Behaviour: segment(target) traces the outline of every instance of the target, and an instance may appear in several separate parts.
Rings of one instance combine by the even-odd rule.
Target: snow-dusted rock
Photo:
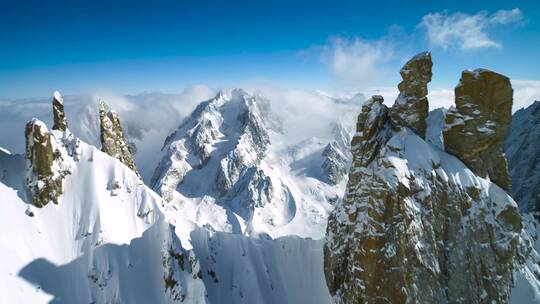
[[[446,125],[443,132],[445,151],[455,155],[470,167],[480,177],[488,178],[504,189],[509,190],[510,186],[508,177],[507,162],[502,150],[502,146],[511,120],[511,113],[513,93],[509,78],[494,72],[483,69],[479,69],[472,71],[463,71],[460,81],[455,90],[456,107],[449,110],[446,116]]]
[[[165,153],[154,173],[151,182],[151,186],[162,195],[166,201],[172,201],[174,192],[188,172],[193,168],[200,168],[207,162],[213,149],[213,145],[223,136],[219,128],[223,119],[219,111],[221,107],[226,101],[227,96],[224,92],[220,92],[216,97],[208,101],[202,102],[180,126],[175,132],[168,136],[162,149]]]
[[[528,246],[522,240],[522,221],[515,202],[502,188],[473,172],[462,161],[427,142],[408,128],[394,129],[390,120],[392,115],[379,95],[364,103],[358,119],[357,131],[352,141],[353,164],[350,172],[345,198],[339,203],[329,218],[325,248],[325,275],[330,292],[337,303],[472,303],[507,302],[511,292],[515,267],[519,263],[518,252],[523,252],[520,246]],[[476,94],[483,95],[484,86]],[[494,131],[505,130],[502,126]],[[488,88],[485,92],[494,92]]]
[[[344,186],[344,181],[332,184],[322,172],[324,160],[335,162],[335,169],[330,169],[334,164],[328,164],[327,168],[335,175],[336,181],[344,178],[337,175],[345,173],[349,161],[347,157],[345,140],[338,138],[346,136],[337,131],[334,145],[339,147],[338,155],[322,154],[327,141],[309,148],[308,155],[292,152],[289,146],[282,145],[283,133],[280,121],[271,110],[269,102],[265,97],[238,89],[219,92],[213,99],[201,103],[195,110],[165,142],[162,159],[155,171],[151,185],[167,201],[169,206],[186,215],[201,226],[209,224],[214,230],[273,238],[287,233],[315,237],[322,237],[328,212]]]
[[[265,226],[283,225],[289,222],[294,214],[295,206],[289,190],[281,179],[271,177],[271,169],[264,169],[262,163],[268,152],[269,132],[274,132],[276,122],[269,116],[268,103],[263,97],[250,95],[242,90],[237,89],[230,91],[222,91],[213,99],[202,103],[166,141],[164,149],[165,155],[155,173],[152,186],[168,201],[173,201],[175,197],[188,196],[211,196],[220,205],[224,205],[244,222],[249,233],[258,233],[251,223],[258,220]],[[233,226],[239,226],[238,220],[229,213],[227,222],[233,221]]]
[[[64,158],[68,153],[67,147],[73,144],[73,138],[69,138],[69,131],[56,131],[50,132],[45,124],[37,119],[34,119],[27,124],[25,129],[26,145],[27,172],[26,185],[33,204],[38,207],[46,206],[50,201],[58,205],[58,198],[62,193],[64,177],[71,173],[71,165],[69,161],[63,162]]]
[[[132,155],[130,146],[125,136],[117,113],[112,109],[107,110],[104,102],[100,100],[99,106],[100,128],[100,136],[102,151],[118,159],[137,174],[140,177],[134,161]]]
[[[350,150],[350,132],[341,124],[338,123],[334,125],[332,133],[336,139],[327,144],[323,150],[321,155],[324,159],[321,167],[323,175],[330,184],[337,185],[346,178],[351,159]]]
[[[428,114],[427,84],[431,81],[432,73],[432,62],[430,52],[423,52],[416,55],[405,64],[399,72],[403,80],[399,83],[398,88],[400,92],[392,108],[390,118],[393,126],[397,128],[404,127],[408,127],[424,139],[427,126],[426,121]]]
[[[55,130],[65,131],[68,127],[68,125],[67,120],[65,116],[64,105],[64,101],[62,96],[59,91],[55,91],[53,95],[52,103],[53,107],[53,121],[54,123],[52,129]]]
[[[507,157],[511,186],[511,192],[520,207],[521,213],[536,213],[537,219],[540,211],[540,110],[540,101],[535,101],[533,104],[526,108],[518,110],[513,116],[504,145],[504,151]]]

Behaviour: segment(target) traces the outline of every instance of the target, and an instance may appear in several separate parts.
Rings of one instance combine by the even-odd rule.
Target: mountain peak
[[[399,72],[403,80],[399,83],[398,88],[400,92],[394,104],[391,109],[390,118],[395,128],[408,127],[421,137],[425,139],[425,134],[427,126],[426,121],[429,109],[427,95],[427,84],[431,81],[432,75],[432,65],[431,54],[428,52],[423,52],[416,55],[405,64]]]

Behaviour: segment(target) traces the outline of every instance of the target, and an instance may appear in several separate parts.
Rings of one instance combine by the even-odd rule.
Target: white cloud
[[[418,27],[426,30],[428,39],[431,45],[446,49],[451,49],[455,48],[465,50],[484,48],[502,48],[502,44],[492,39],[489,34],[489,30],[495,26],[500,25],[504,25],[521,21],[523,17],[521,10],[517,8],[510,10],[500,10],[493,15],[489,15],[484,11],[471,15],[463,13],[456,13],[449,15],[446,13],[431,13],[424,16]]]
[[[443,107],[444,108],[448,108],[451,106],[455,105],[454,89],[438,88],[440,89],[434,89],[429,91],[428,96],[429,106],[431,110]]]
[[[283,139],[289,144],[301,141],[310,137],[329,138],[331,134],[331,129],[330,124],[340,121],[346,124],[353,125],[358,114],[361,108],[361,104],[365,99],[361,96],[351,99],[351,96],[344,97],[342,102],[337,102],[335,99],[324,93],[304,90],[284,89],[267,86],[255,88],[253,91],[262,95],[269,99],[273,111],[281,119],[285,135]]]
[[[495,24],[506,24],[520,21],[523,19],[523,15],[520,9],[519,8],[515,8],[511,10],[500,10],[493,15],[489,20],[490,23]]]
[[[540,100],[540,80],[511,80],[514,91],[514,95],[513,112],[514,112],[522,108],[525,108],[532,104],[536,100]]]
[[[374,41],[368,41],[357,37],[352,39],[340,37],[334,37],[329,39],[328,43],[323,48],[323,59],[329,66],[334,75],[345,85],[351,85],[356,88],[365,88],[374,84],[386,74],[385,66],[392,58],[394,54],[394,45],[387,39],[382,39]]]

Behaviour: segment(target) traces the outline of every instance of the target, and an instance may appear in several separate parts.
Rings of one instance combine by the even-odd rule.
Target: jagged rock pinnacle
[[[507,303],[513,286],[515,265],[519,264],[522,228],[521,218],[515,202],[504,190],[470,172],[466,164],[420,138],[417,129],[396,127],[396,120],[390,120],[394,110],[388,110],[380,96],[375,96],[363,104],[352,143],[353,161],[344,198],[338,202],[328,220],[324,252],[324,268],[327,286],[336,303]],[[464,88],[456,91],[462,99],[457,107],[469,106],[472,112],[489,116],[494,133],[506,131],[500,126],[507,117],[497,118],[490,112],[500,107],[507,112],[507,95],[506,82],[496,76],[486,76],[496,85],[471,85],[469,78],[463,81]],[[451,138],[462,145],[466,141],[477,145],[475,134],[463,133],[470,138],[458,136],[462,133]],[[493,95],[501,93],[496,102],[489,103],[480,110],[472,100],[494,99]],[[409,107],[400,105],[401,113],[413,113]],[[408,114],[398,118],[400,123],[412,117]],[[468,127],[465,116],[460,118],[464,121],[460,130]],[[416,89],[424,92],[415,96],[426,94],[424,85]],[[489,134],[499,139],[500,134]]]
[[[100,99],[99,105],[100,127],[101,132],[100,139],[101,139],[102,151],[119,160],[128,167],[140,177],[139,173],[134,162],[129,144],[124,136],[122,127],[117,113],[112,110],[107,110],[104,102]]]
[[[421,137],[425,139],[425,134],[427,126],[426,120],[429,108],[427,96],[428,92],[427,85],[431,80],[432,76],[432,65],[431,54],[428,52],[422,52],[415,56],[406,63],[400,71],[401,76],[403,80],[398,86],[400,93],[391,110],[390,118],[394,127],[398,128],[402,126],[408,127]]]
[[[443,132],[445,151],[455,155],[468,165],[475,173],[483,177],[488,177],[499,186],[507,190],[509,189],[509,181],[506,158],[501,150],[511,119],[513,92],[509,78],[497,73],[483,69],[479,69],[472,71],[463,71],[459,84],[455,89],[456,107],[447,112],[445,129]]]
[[[52,103],[53,107],[53,113],[54,123],[52,129],[57,130],[65,131],[68,127],[67,120],[65,116],[63,98],[59,91],[55,91],[53,95]]]
[[[27,182],[28,192],[35,206],[40,208],[46,205],[50,202],[58,203],[58,198],[62,192],[62,180],[63,176],[57,174],[53,169],[53,163],[56,156],[55,155],[51,141],[51,135],[44,123],[34,118],[32,121],[28,122],[25,129],[26,149],[26,156],[29,168],[29,174],[27,178]]]

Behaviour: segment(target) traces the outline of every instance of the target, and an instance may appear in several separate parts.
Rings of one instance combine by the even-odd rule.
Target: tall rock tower
[[[400,84],[400,96],[391,110],[386,107],[381,96],[374,96],[363,104],[352,143],[353,162],[344,199],[338,203],[328,222],[324,256],[325,275],[330,292],[337,303],[506,303],[509,297],[513,281],[513,273],[522,225],[517,205],[504,189],[505,183],[492,183],[487,177],[491,169],[483,166],[494,165],[488,161],[504,158],[497,147],[484,147],[491,142],[482,138],[486,133],[493,138],[503,138],[509,120],[505,119],[507,110],[511,108],[511,89],[503,77],[493,72],[465,72],[456,92],[457,112],[464,121],[463,128],[458,132],[454,111],[446,120],[449,124],[445,130],[445,139],[450,141],[449,148],[458,158],[424,141],[427,109],[426,85],[431,76],[431,59],[428,53],[421,53],[413,58],[402,71],[405,80]],[[472,151],[481,151],[472,158],[465,157],[459,147],[460,141]],[[467,122],[466,109],[470,108],[473,122]],[[494,106],[502,110],[502,118],[494,115]],[[505,167],[499,167],[500,175],[506,176]],[[453,134],[464,131],[465,137]]]
[[[121,123],[117,113],[112,110],[108,110],[104,102],[100,100],[99,106],[100,128],[101,132],[100,139],[101,139],[102,151],[119,160],[128,167],[140,177],[140,176],[133,159],[130,147],[124,135]]]

